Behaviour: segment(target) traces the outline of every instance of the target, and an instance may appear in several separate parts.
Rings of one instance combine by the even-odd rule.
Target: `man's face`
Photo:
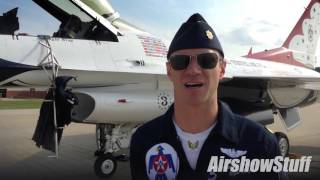
[[[210,49],[204,49],[200,48],[198,49],[186,49],[175,51],[170,57],[178,55],[188,55],[192,56],[191,60],[186,68],[181,70],[177,70],[173,69],[170,62],[167,62],[167,74],[169,78],[172,82],[174,87],[174,92],[175,100],[186,104],[194,105],[213,102],[217,97],[217,90],[220,78],[221,80],[225,72],[226,63],[225,62],[217,51]],[[205,69],[200,66],[197,61],[197,55],[204,53],[217,53],[219,59],[215,68],[209,69]]]

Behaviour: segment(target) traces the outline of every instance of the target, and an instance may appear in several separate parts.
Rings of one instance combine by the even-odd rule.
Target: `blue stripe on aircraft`
[[[1,58],[0,59],[0,82],[1,82],[7,79],[22,73],[33,70],[39,70],[40,68],[40,67],[28,65],[23,64],[19,63],[17,63],[5,60]]]

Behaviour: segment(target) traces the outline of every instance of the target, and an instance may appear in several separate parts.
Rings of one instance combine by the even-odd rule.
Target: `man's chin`
[[[186,105],[193,105],[191,106],[203,105],[206,101],[202,98],[200,97],[190,96],[186,98],[185,97],[184,101]]]

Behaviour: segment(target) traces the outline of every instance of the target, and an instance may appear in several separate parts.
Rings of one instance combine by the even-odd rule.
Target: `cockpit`
[[[94,40],[105,41],[110,41],[117,42],[118,40],[117,36],[118,34],[113,32],[109,29],[96,17],[86,11],[81,7],[73,1],[69,0],[33,0],[33,1],[57,20],[61,24],[56,29],[50,36],[54,37],[76,39]],[[19,17],[17,15],[19,8],[15,8],[3,13],[0,17],[0,34],[14,34],[19,28]],[[33,21],[37,21],[36,17]]]

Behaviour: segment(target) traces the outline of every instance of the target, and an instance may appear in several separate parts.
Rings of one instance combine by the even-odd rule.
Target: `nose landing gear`
[[[130,139],[131,139],[131,135],[134,131],[134,125],[130,124],[123,124],[119,125],[109,124],[96,124],[96,135],[97,149],[94,154],[97,158],[94,165],[94,170],[97,176],[102,178],[111,177],[115,172],[117,168],[117,161],[128,161],[129,157],[125,154],[115,156],[114,154],[120,150],[129,147]]]
[[[94,167],[95,172],[97,176],[103,178],[112,176],[116,170],[117,166],[117,162],[115,158],[113,155],[108,153],[108,154],[98,156],[98,157],[95,162]]]

